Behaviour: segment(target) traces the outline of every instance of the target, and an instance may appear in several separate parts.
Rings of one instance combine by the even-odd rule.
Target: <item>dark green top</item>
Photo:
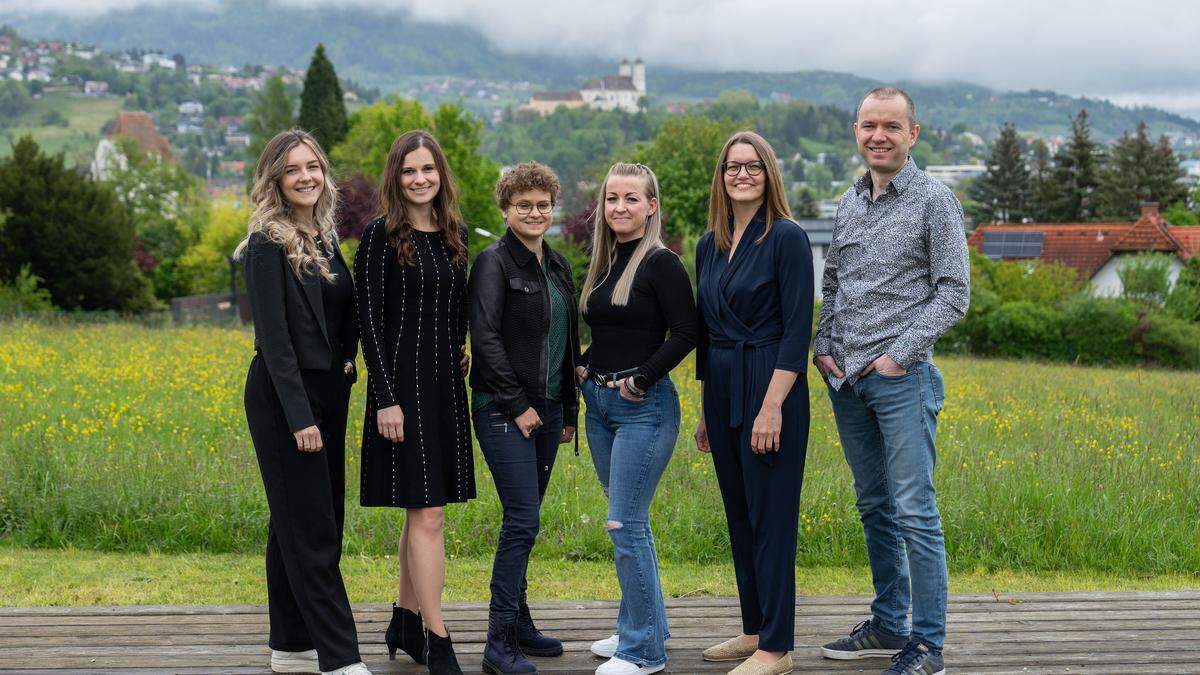
[[[547,375],[546,392],[546,400],[555,401],[560,399],[562,382],[561,373],[563,361],[566,355],[568,326],[567,305],[560,291],[550,278],[548,268],[550,256],[544,256],[539,268],[545,287],[549,290],[551,310],[550,325],[546,340]],[[472,400],[472,412],[476,412],[493,400],[492,395],[486,392],[473,391]]]

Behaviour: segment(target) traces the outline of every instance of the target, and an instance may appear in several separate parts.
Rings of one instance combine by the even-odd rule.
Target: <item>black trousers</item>
[[[288,425],[264,361],[257,355],[251,363],[245,387],[245,408],[271,514],[265,558],[270,622],[269,648],[291,652],[317,649],[321,671],[330,671],[361,661],[354,620],[339,568],[344,520],[345,482],[345,441],[349,386],[339,364],[327,371],[301,371],[324,446],[320,452],[301,452]]]
[[[743,633],[759,637],[759,648],[766,651],[790,651],[794,650],[795,574],[800,498],[806,453],[809,419],[807,383],[802,373],[782,405],[781,449],[769,456],[755,454],[750,447],[751,431],[773,372],[774,352],[757,356],[761,363],[748,360],[747,376],[760,384],[752,395],[746,394],[741,425],[731,428],[731,359],[736,358],[734,350],[712,348],[709,352],[709,365],[703,391],[703,409],[714,468],[724,504],[742,616]]]

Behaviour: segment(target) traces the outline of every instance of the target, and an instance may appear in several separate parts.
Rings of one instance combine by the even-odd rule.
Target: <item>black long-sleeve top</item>
[[[635,276],[626,306],[611,305],[612,291],[641,239],[618,243],[616,259],[609,274],[592,292],[582,317],[591,328],[592,338],[591,345],[583,356],[583,362],[592,372],[609,373],[636,368],[648,387],[672,369],[696,346],[698,329],[696,308],[689,277],[679,257],[667,249],[652,250],[643,260]]]

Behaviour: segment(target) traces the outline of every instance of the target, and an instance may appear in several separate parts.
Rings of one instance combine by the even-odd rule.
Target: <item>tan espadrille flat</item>
[[[739,660],[747,658],[757,650],[757,645],[743,645],[737,636],[721,643],[708,648],[703,651],[702,656],[705,661],[718,662]]]
[[[793,662],[789,652],[773,664],[766,664],[758,661],[752,658],[748,658],[736,668],[728,673],[731,675],[784,675],[793,671]]]

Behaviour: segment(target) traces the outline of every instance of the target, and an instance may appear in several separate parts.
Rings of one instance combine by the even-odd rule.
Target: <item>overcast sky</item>
[[[419,19],[473,26],[506,51],[591,54],[614,58],[637,53],[649,62],[706,70],[834,70],[874,77],[936,81],[956,79],[1004,89],[1051,89],[1065,93],[1107,97],[1120,104],[1147,103],[1200,117],[1200,0],[1008,0],[1004,2],[961,0],[860,0],[844,3],[789,0],[368,0],[276,0],[306,6],[352,4],[367,7],[405,7]],[[35,0],[34,6],[73,13],[186,1],[198,6],[215,0]],[[3,11],[28,10],[29,0],[0,0],[0,24]]]

